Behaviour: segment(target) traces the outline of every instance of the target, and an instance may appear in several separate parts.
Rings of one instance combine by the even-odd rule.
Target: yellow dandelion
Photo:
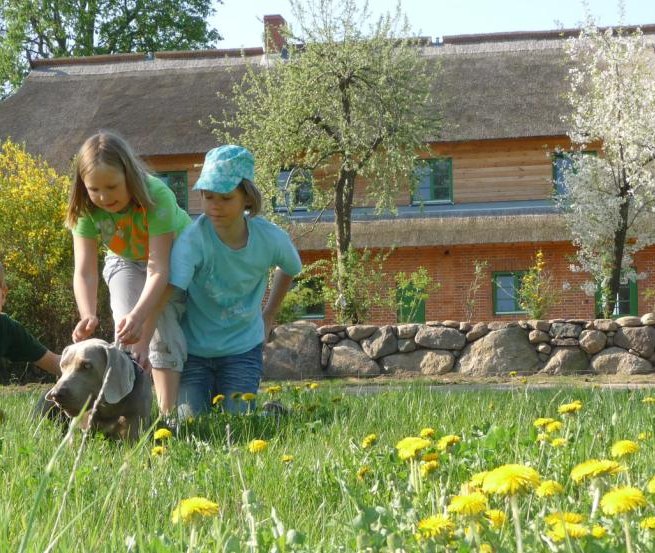
[[[606,493],[602,498],[600,504],[604,513],[608,515],[614,515],[628,513],[646,505],[646,500],[642,491],[636,488],[629,486],[623,486],[612,490]]]
[[[546,534],[555,542],[560,542],[564,541],[568,538],[575,539],[580,539],[589,536],[590,530],[582,525],[575,523],[559,522],[552,527]]]
[[[625,470],[624,466],[615,461],[607,460],[600,460],[592,459],[583,462],[575,466],[571,472],[571,477],[574,482],[579,483],[588,478],[594,478],[609,475],[614,475]]]
[[[562,523],[573,524],[578,524],[582,523],[584,519],[583,515],[576,513],[564,511],[565,512],[560,511],[554,512],[546,516],[543,520],[550,526]]]
[[[417,529],[417,538],[421,539],[434,538],[444,538],[449,539],[453,536],[455,529],[455,525],[448,517],[441,515],[435,515],[423,519],[418,522]]]
[[[534,469],[525,465],[513,464],[508,464],[497,468],[489,472],[484,479],[482,488],[484,492],[505,495],[513,495],[533,489],[539,486],[540,482],[540,477],[538,472]]]
[[[425,462],[435,461],[439,461],[439,457],[438,453],[434,452],[429,452],[431,453],[426,453],[422,455],[421,460]]]
[[[554,422],[556,422],[556,420],[552,418],[540,417],[536,419],[535,419],[532,425],[536,428],[540,428],[545,427],[550,424]]]
[[[445,435],[439,439],[437,443],[437,447],[440,451],[444,451],[456,444],[461,442],[461,438],[456,435]]]
[[[248,392],[243,394],[242,393],[241,399],[244,401],[251,401],[255,400],[257,396],[255,393]]]
[[[554,438],[550,443],[552,447],[557,447],[561,448],[566,446],[568,442],[566,438]]]
[[[597,524],[592,527],[591,531],[591,535],[595,538],[597,539],[601,539],[605,537],[607,533],[607,529],[601,525]]]
[[[438,469],[439,465],[439,460],[433,460],[426,462],[422,463],[420,467],[421,475],[423,478],[427,477]]]
[[[363,481],[367,475],[371,473],[371,469],[369,466],[363,465],[365,466],[360,467],[357,472],[357,479],[361,481]]]
[[[626,456],[636,453],[639,449],[639,445],[635,442],[630,440],[620,440],[613,444],[611,449],[611,453],[612,457],[616,458],[620,458]]]
[[[489,471],[482,471],[472,475],[469,481],[470,485],[477,488],[481,488],[483,484],[484,480],[484,479],[489,473]]]
[[[316,390],[319,386],[320,385],[316,382],[312,382],[307,385],[307,387],[311,390]]]
[[[265,392],[271,395],[275,395],[278,394],[282,392],[282,386],[278,385],[274,385],[266,388]]]
[[[420,430],[419,436],[426,439],[434,437],[435,433],[434,429],[430,427],[426,427]]]
[[[645,518],[640,521],[640,527],[644,529],[651,530],[655,530],[655,516],[652,516]]]
[[[253,439],[248,445],[248,449],[250,453],[256,454],[265,451],[268,446],[268,442],[264,440],[258,439]]]
[[[151,450],[151,456],[155,457],[162,456],[166,452],[166,448],[163,446],[154,446]]]
[[[464,516],[475,516],[483,512],[487,509],[487,498],[481,493],[475,492],[470,494],[454,496],[447,508],[448,512],[455,513]]]
[[[557,432],[562,429],[563,425],[564,424],[560,421],[553,421],[546,425],[545,429],[548,434],[552,433]]]
[[[508,374],[508,376],[512,378],[517,376],[518,375],[517,371],[510,371]]]
[[[652,494],[655,494],[655,477],[654,477],[650,479],[647,485],[647,491]]]
[[[213,405],[217,405],[222,402],[224,401],[225,397],[223,394],[216,394],[212,399],[212,403]]]
[[[219,505],[203,497],[191,497],[180,501],[178,505],[173,511],[171,517],[172,523],[176,524],[180,522],[195,522],[204,517],[209,517],[217,515],[219,511]]]
[[[377,441],[379,437],[375,434],[374,433],[367,435],[362,441],[361,446],[364,450],[365,449],[372,447]]]
[[[550,439],[549,435],[546,433],[539,433],[537,436],[536,441],[542,443],[548,443]]]
[[[642,403],[647,404],[654,404],[655,402],[655,397],[649,396],[646,397],[642,399]]]
[[[541,483],[535,492],[538,496],[543,498],[550,497],[561,494],[564,490],[561,484],[554,480],[546,480]]]
[[[479,549],[479,553],[493,553],[493,547],[488,543],[481,543]]]
[[[161,428],[157,430],[156,430],[154,434],[154,440],[157,441],[162,441],[170,439],[173,435],[171,431],[169,429],[165,428]]]
[[[485,512],[485,517],[489,522],[492,527],[498,529],[502,528],[506,521],[506,515],[503,510],[494,509],[490,509]]]
[[[294,460],[294,456],[289,454],[284,454],[283,456],[282,454],[281,461],[284,463],[290,463]]]
[[[563,404],[558,407],[558,413],[563,414],[574,414],[581,410],[583,406],[582,402],[580,400],[576,400],[570,403]]]
[[[652,434],[649,432],[642,432],[638,434],[638,440],[641,441],[646,441],[652,438]]]
[[[415,458],[422,449],[429,447],[430,443],[428,440],[418,437],[406,437],[398,442],[396,445],[399,457],[403,460],[407,460]]]

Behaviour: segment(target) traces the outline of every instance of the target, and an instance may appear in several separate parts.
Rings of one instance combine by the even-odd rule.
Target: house
[[[429,320],[507,320],[523,317],[515,295],[522,273],[532,265],[536,251],[541,250],[561,292],[561,300],[548,316],[586,319],[595,317],[595,301],[579,288],[587,276],[569,271],[574,248],[562,217],[551,198],[563,162],[556,152],[570,147],[562,117],[568,110],[564,97],[568,67],[562,44],[575,30],[442,37],[441,41],[420,46],[429,63],[441,67],[433,87],[441,99],[442,130],[427,138],[432,156],[421,165],[422,183],[413,199],[408,192],[397,197],[398,214],[376,215],[361,190],[356,191],[352,233],[354,247],[381,250],[394,247],[384,267],[389,274],[425,267],[441,288],[426,301],[418,317]],[[199,196],[190,189],[197,178],[206,151],[217,145],[210,129],[210,116],[229,117],[229,97],[233,84],[242,77],[248,64],[274,63],[283,47],[279,31],[285,20],[280,16],[265,16],[267,48],[117,55],[34,61],[28,78],[16,93],[0,103],[0,140],[11,137],[64,172],[84,138],[101,128],[113,128],[125,136],[144,159],[175,191],[179,201],[192,215],[200,211]],[[305,263],[329,256],[326,237],[332,229],[330,212],[314,224],[314,214],[302,209],[302,198],[290,218],[291,229]],[[636,269],[649,275],[646,280],[626,285],[621,295],[620,313],[636,313],[652,309],[646,291],[655,286],[655,249],[649,248],[636,255]],[[397,314],[384,307],[374,309],[371,322],[395,322]],[[330,323],[334,316],[329,306],[317,306],[306,316]],[[485,263],[477,288],[473,286],[476,266]],[[645,34],[655,36],[655,25],[641,26]]]

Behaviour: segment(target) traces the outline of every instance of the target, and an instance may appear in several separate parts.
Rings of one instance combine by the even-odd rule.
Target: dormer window
[[[412,204],[445,203],[452,203],[453,197],[452,158],[441,157],[437,158],[419,160],[415,169],[415,175],[417,179],[416,187],[412,195]]]
[[[275,201],[274,206],[276,210],[286,210],[291,211],[301,209],[306,210],[310,208],[313,200],[313,178],[310,170],[299,167],[295,167],[279,171],[277,184],[279,192],[277,201]],[[278,199],[281,198],[282,204]]]

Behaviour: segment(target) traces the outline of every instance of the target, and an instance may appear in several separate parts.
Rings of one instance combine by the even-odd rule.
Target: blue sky
[[[554,29],[561,27],[577,27],[584,18],[584,8],[581,0],[401,0],[402,11],[407,15],[415,35],[429,36],[433,39],[446,35]],[[210,20],[225,39],[219,43],[219,48],[236,48],[262,45],[263,16],[269,14],[280,14],[293,25],[289,0],[224,0],[216,8],[216,15]],[[655,0],[625,0],[625,24],[655,24]],[[619,21],[619,0],[588,0],[588,4],[598,23],[602,25],[616,25]],[[380,14],[395,8],[396,0],[369,0],[369,7],[374,14]]]

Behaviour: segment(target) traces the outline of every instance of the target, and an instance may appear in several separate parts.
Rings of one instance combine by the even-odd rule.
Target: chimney
[[[281,53],[285,45],[285,39],[282,34],[283,29],[285,28],[287,24],[285,19],[280,15],[264,15],[264,27],[265,49],[265,53]]]

